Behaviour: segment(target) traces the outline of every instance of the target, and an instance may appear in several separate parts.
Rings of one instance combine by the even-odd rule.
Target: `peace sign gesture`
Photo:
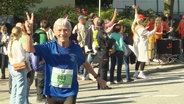
[[[31,17],[28,12],[26,12],[27,20],[26,19],[25,24],[26,32],[31,35],[33,32],[33,27],[34,19],[34,15],[35,14],[31,13]]]

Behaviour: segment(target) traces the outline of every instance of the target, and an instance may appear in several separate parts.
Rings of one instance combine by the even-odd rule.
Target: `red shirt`
[[[148,21],[146,25],[146,27],[150,27],[146,29],[149,31],[150,31],[154,29],[154,23],[150,21]]]
[[[168,32],[170,29],[169,25],[167,24],[168,23],[163,21],[162,23],[163,29],[164,31]]]
[[[180,33],[182,38],[184,38],[184,19],[182,19],[179,24],[177,28],[178,32]]]

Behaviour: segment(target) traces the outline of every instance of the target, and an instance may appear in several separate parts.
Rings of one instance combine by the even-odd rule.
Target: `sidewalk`
[[[89,93],[93,95],[94,95],[94,97],[99,95],[98,90],[96,90],[96,82],[92,81],[85,81],[79,80],[79,85],[80,90],[78,96],[79,102],[76,104],[87,104],[89,103],[81,102],[82,97],[83,98],[85,98],[85,96],[89,94]],[[167,70],[175,69],[179,68],[183,68],[184,66],[183,64],[177,64],[161,65],[157,65],[154,63],[151,64],[153,65],[147,66],[146,65],[145,70],[146,74],[149,74],[154,73],[159,71],[160,72]],[[0,104],[9,104],[9,95],[10,97],[8,90],[9,92],[8,79],[2,80],[1,78],[0,81]],[[31,103],[32,104],[42,104],[44,103],[40,103],[36,102],[36,92],[35,87],[33,82],[33,85],[31,87],[29,100]],[[131,76],[133,74],[134,70],[134,65],[130,65],[131,72]],[[108,94],[113,95],[113,89],[106,92],[108,92]],[[123,76],[125,75],[124,69],[122,70]],[[8,71],[6,71],[6,75],[8,76]],[[104,93],[107,91],[101,91]],[[134,82],[130,83],[133,84],[134,84]],[[135,83],[137,83],[136,80]],[[119,95],[114,95],[117,96]],[[124,68],[124,66],[122,67]],[[101,99],[103,99],[102,97]],[[121,104],[120,102],[119,104]]]

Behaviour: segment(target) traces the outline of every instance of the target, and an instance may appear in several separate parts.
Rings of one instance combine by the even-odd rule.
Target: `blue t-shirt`
[[[76,43],[71,42],[69,47],[67,48],[65,48],[59,45],[57,40],[48,42],[45,43],[40,45],[36,45],[35,48],[36,54],[39,55],[44,58],[45,62],[45,66],[44,85],[44,95],[48,95],[57,97],[64,98],[70,96],[76,95],[78,94],[78,90],[77,71],[77,67],[82,65],[85,61],[85,58],[79,45],[75,44]],[[71,88],[63,88],[55,87],[51,84],[51,80],[52,76],[53,68],[58,68],[64,70],[73,70],[73,76],[71,79],[72,81]]]

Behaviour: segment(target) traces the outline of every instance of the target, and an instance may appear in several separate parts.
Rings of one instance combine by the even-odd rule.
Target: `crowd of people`
[[[143,23],[146,17],[142,14],[139,14],[137,6],[133,6],[135,13],[135,18],[132,24],[131,28],[133,35],[133,44],[130,48],[129,35],[125,32],[126,28],[121,20],[116,23],[115,22],[118,15],[117,9],[115,9],[111,20],[103,19],[99,17],[94,13],[90,13],[89,17],[82,15],[78,17],[78,22],[75,26],[69,18],[69,15],[66,15],[62,18],[57,19],[53,25],[53,32],[49,21],[45,20],[40,21],[40,28],[33,32],[34,14],[30,15],[26,12],[27,20],[24,22],[18,22],[12,29],[10,35],[8,34],[6,25],[1,26],[0,46],[1,48],[1,65],[2,79],[6,79],[5,73],[5,69],[8,65],[9,74],[10,92],[10,104],[29,104],[28,96],[30,87],[35,79],[35,84],[37,92],[37,101],[41,102],[45,102],[49,104],[75,104],[79,88],[77,79],[78,80],[82,74],[81,80],[85,80],[92,79],[97,81],[97,90],[113,89],[105,83],[108,81],[108,70],[110,74],[110,78],[109,80],[110,84],[121,84],[124,82],[122,76],[122,66],[124,63],[125,69],[126,81],[129,82],[134,81],[130,74],[129,62],[132,54],[136,57],[134,78],[141,78],[145,79],[144,68],[146,63],[153,59],[155,55],[150,55],[149,51],[150,49],[154,51],[154,46],[158,40],[156,39],[168,38],[171,31],[173,31],[172,24],[172,19],[167,15],[161,18],[159,15],[157,18],[150,17],[145,27]],[[177,29],[183,39],[184,36],[184,21],[184,15]],[[97,74],[92,68],[98,68]],[[93,78],[89,78],[89,74],[92,74]],[[114,70],[117,64],[117,71]],[[115,79],[115,72],[117,74]]]

